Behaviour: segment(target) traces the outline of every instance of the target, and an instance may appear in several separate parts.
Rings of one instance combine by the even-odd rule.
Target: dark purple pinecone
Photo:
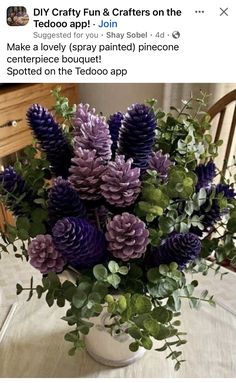
[[[54,272],[58,273],[62,271],[65,265],[65,261],[62,255],[59,251],[55,249],[51,235],[45,234],[47,235],[39,235],[34,239],[30,242],[28,249],[28,253],[30,260],[30,264],[37,269],[43,274],[46,274],[50,272]]]
[[[200,236],[214,226],[214,224],[218,222],[221,218],[223,214],[227,213],[227,210],[221,210],[219,204],[217,197],[220,193],[223,193],[223,196],[229,201],[235,198],[236,194],[235,190],[230,186],[226,184],[219,184],[215,187],[210,188],[212,189],[207,189],[207,198],[205,203],[201,206],[200,210],[193,213],[203,217],[201,222],[204,227],[203,231],[196,227],[191,227],[191,232],[192,232]],[[209,208],[209,201],[211,194],[215,188],[215,196],[212,201],[210,209]]]
[[[121,215],[116,215],[107,225],[107,231],[105,235],[108,242],[108,249],[114,257],[118,258],[124,261],[128,261],[134,259],[139,258],[145,253],[149,240],[149,232],[146,227],[144,222],[137,217],[132,214],[126,212]]]
[[[119,136],[120,128],[121,128],[122,120],[124,119],[124,115],[122,112],[118,112],[110,116],[108,122],[110,133],[112,141],[112,146],[111,146],[113,157],[114,159],[117,148],[117,144]]]
[[[73,151],[72,148],[65,137],[62,130],[59,125],[54,119],[52,115],[48,110],[37,104],[31,106],[27,112],[27,116],[28,122],[32,130],[35,137],[39,143],[42,149],[46,154],[47,159],[51,165],[53,173],[57,176],[61,176],[65,179],[69,174],[69,168]]]
[[[169,154],[163,154],[161,149],[157,152],[152,154],[152,156],[149,161],[148,168],[152,170],[156,170],[161,180],[164,181],[167,179],[169,169],[173,164],[173,162],[169,160]]]
[[[23,214],[22,206],[15,204],[15,198],[20,198],[24,193],[25,195],[21,201],[21,203],[25,201],[29,204],[32,203],[35,197],[32,189],[27,186],[23,178],[18,174],[16,172],[13,167],[9,166],[3,170],[0,174],[0,196],[7,197],[7,207],[16,215]],[[13,196],[9,195],[10,192]]]
[[[89,268],[104,261],[106,257],[106,243],[104,234],[86,220],[79,218],[69,217],[58,221],[53,228],[52,233],[53,239],[56,249],[62,253],[64,257],[70,265],[78,269]]]
[[[86,210],[83,202],[80,198],[78,192],[73,188],[71,184],[68,180],[64,180],[62,177],[58,177],[54,182],[53,186],[49,193],[48,209],[49,215],[49,221],[53,226],[58,220],[62,218],[71,216],[76,217],[85,217],[86,213]]]
[[[110,161],[107,166],[106,170],[102,176],[101,193],[108,203],[117,207],[124,207],[129,206],[134,203],[138,196],[140,192],[141,183],[139,179],[140,173],[140,168],[131,168],[133,160],[129,159],[125,162],[125,157],[121,155],[119,157],[117,154],[115,161]]]
[[[174,262],[179,265],[179,269],[184,269],[187,264],[191,261],[195,260],[200,254],[201,248],[201,242],[197,235],[190,233],[184,234],[174,234],[170,236],[166,239],[165,243],[157,248],[153,249],[150,260],[151,266],[158,266],[162,264],[171,264],[169,263]]]
[[[195,169],[195,172],[198,178],[198,181],[196,186],[196,190],[199,191],[201,187],[202,188],[210,188],[214,179],[216,175],[216,167],[213,161],[210,161],[206,164],[202,164],[198,165]]]
[[[153,110],[149,107],[143,104],[134,104],[128,108],[127,112],[125,115],[120,132],[118,146],[118,150],[119,154],[123,154],[127,159],[130,158],[134,159],[133,166],[138,167],[142,169],[146,169],[152,152],[152,147],[154,143],[156,124],[156,119]]]
[[[77,117],[74,121],[74,148],[75,150],[79,148],[91,150],[96,150],[97,156],[102,158],[105,162],[111,159],[111,146],[112,142],[110,134],[108,125],[105,120],[105,117],[101,116],[95,115],[95,110],[93,110],[93,114],[89,112],[82,114],[80,118],[78,112],[77,110]],[[82,122],[84,118],[86,122]]]
[[[81,198],[87,200],[96,200],[101,198],[101,192],[100,188],[102,181],[102,175],[107,167],[104,166],[104,162],[102,158],[97,156],[96,150],[89,150],[78,148],[75,152],[75,157],[71,159],[72,164],[70,170],[71,175],[69,179],[73,186],[78,192]]]

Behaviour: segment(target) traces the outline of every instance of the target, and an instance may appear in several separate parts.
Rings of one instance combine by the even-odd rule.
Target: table
[[[67,352],[70,345],[63,339],[67,327],[66,323],[60,319],[64,314],[64,308],[53,307],[49,309],[44,300],[39,300],[35,296],[30,302],[26,302],[27,295],[15,296],[15,284],[18,282],[26,286],[29,282],[32,274],[36,283],[40,281],[41,275],[28,264],[5,254],[0,262],[0,290],[3,297],[0,305],[5,308],[17,301],[18,305],[0,345],[0,378],[41,378],[45,377],[54,378],[76,377],[81,378],[214,378],[232,378],[236,376],[236,301],[235,297],[236,285],[236,274],[230,273],[221,281],[219,277],[209,276],[210,277],[197,276],[200,285],[199,290],[207,289],[213,293],[218,304],[216,308],[204,304],[198,312],[191,310],[186,302],[184,306],[181,329],[187,332],[188,343],[182,347],[184,359],[188,359],[178,372],[174,371],[172,360],[164,359],[167,354],[154,351],[147,352],[143,358],[134,364],[124,368],[112,368],[103,366],[92,360],[85,351],[72,357],[68,356]]]

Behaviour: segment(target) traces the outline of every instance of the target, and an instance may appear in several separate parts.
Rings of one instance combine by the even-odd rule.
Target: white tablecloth
[[[68,377],[131,378],[231,378],[236,377],[236,275],[232,273],[224,277],[223,281],[213,276],[209,277],[197,276],[201,286],[199,290],[207,289],[213,293],[219,304],[215,309],[207,304],[203,305],[199,311],[191,310],[186,302],[183,312],[181,329],[187,332],[188,343],[182,347],[183,356],[186,361],[178,372],[174,371],[172,360],[165,360],[165,354],[154,351],[148,351],[141,360],[130,366],[123,368],[113,368],[102,366],[90,358],[85,351],[72,357],[66,355],[70,345],[62,339],[67,329],[66,323],[59,318],[64,315],[64,309],[56,307],[49,309],[44,300],[38,300],[36,297],[29,302],[25,302],[27,295],[15,297],[15,286],[17,282],[28,285],[32,274],[36,282],[41,280],[40,274],[26,263],[9,256],[4,256],[0,263],[0,289],[2,297],[0,316],[0,329],[7,311],[14,302],[18,302],[17,308],[10,322],[4,337],[0,345],[0,377],[38,378],[43,377],[57,378]]]

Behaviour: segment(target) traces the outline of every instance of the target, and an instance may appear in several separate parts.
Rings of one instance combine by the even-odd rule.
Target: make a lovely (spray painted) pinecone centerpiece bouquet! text
[[[205,260],[213,253],[216,261],[227,259],[235,263],[235,251],[233,241],[236,225],[236,206],[234,185],[222,176],[220,181],[214,181],[219,172],[214,162],[220,142],[212,143],[208,114],[196,113],[192,108],[192,99],[181,110],[166,114],[157,108],[153,99],[144,104],[133,104],[123,113],[119,111],[106,119],[87,104],[80,104],[74,108],[70,106],[67,99],[55,92],[57,100],[55,111],[63,116],[64,122],[61,126],[47,109],[39,105],[30,106],[27,113],[27,119],[37,145],[25,149],[21,162],[17,161],[14,167],[5,168],[0,174],[0,194],[2,202],[12,211],[16,219],[16,226],[5,225],[2,250],[6,251],[9,244],[20,243],[21,253],[42,275],[42,285],[30,285],[30,295],[45,296],[48,305],[70,306],[63,318],[72,328],[64,337],[71,343],[70,355],[84,347],[84,337],[93,325],[89,318],[99,316],[105,306],[116,327],[122,331],[125,323],[125,331],[130,337],[129,349],[135,353],[140,347],[150,350],[154,341],[160,351],[171,348],[171,356],[175,363],[175,369],[179,368],[182,361],[181,352],[178,347],[186,342],[179,330],[180,321],[175,319],[180,315],[182,299],[188,299],[191,307],[198,307],[202,298],[195,294],[196,280],[188,284],[185,277],[186,273],[207,272],[212,265]],[[60,275],[69,266],[78,272],[76,283],[69,280],[61,282]],[[204,301],[214,304],[213,298],[204,294]],[[17,284],[17,294],[27,288]],[[219,227],[224,229],[223,234],[217,236]],[[204,96],[197,102],[204,106]],[[113,333],[112,323],[107,330]]]

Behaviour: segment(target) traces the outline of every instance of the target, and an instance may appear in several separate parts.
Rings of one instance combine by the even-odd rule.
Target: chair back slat
[[[225,174],[225,173],[229,159],[230,154],[231,152],[232,144],[233,142],[236,125],[236,107],[235,105],[233,116],[231,125],[230,129],[229,136],[226,149],[224,160],[223,169],[223,174]]]
[[[217,142],[219,139],[221,135],[222,128],[225,115],[226,112],[226,108],[224,108],[220,113],[219,121],[218,121],[215,137],[214,142]]]
[[[222,175],[225,176],[226,171],[230,156],[232,148],[236,126],[236,88],[230,92],[223,97],[218,101],[209,109],[208,114],[210,115],[211,121],[219,114],[219,119],[217,124],[214,142],[216,142],[220,139],[222,135],[222,128],[224,134],[227,133],[228,139],[226,145],[225,153],[223,155],[223,162]],[[235,106],[232,119],[230,124],[227,123],[227,126],[230,125],[230,130],[223,129],[225,123],[227,112],[227,107],[234,102]],[[226,137],[222,137],[224,139]]]

